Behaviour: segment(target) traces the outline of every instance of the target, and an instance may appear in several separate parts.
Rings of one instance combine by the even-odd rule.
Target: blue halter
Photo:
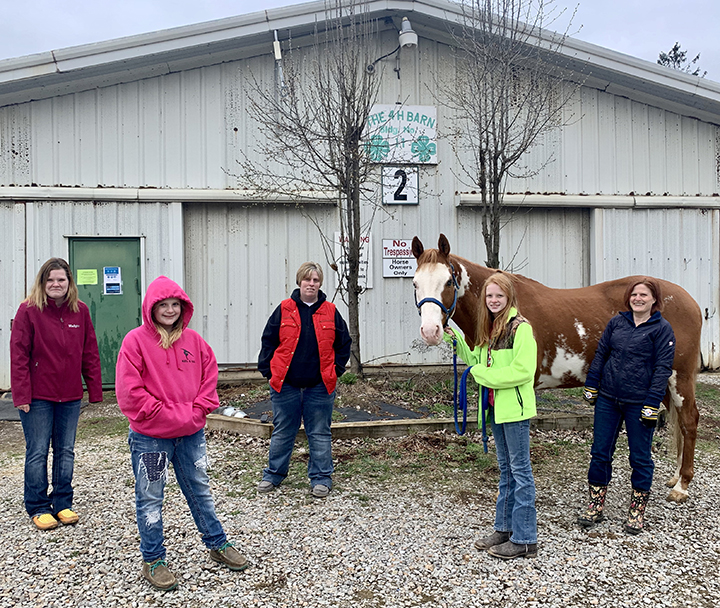
[[[432,303],[438,305],[445,315],[446,317],[443,326],[445,328],[455,311],[458,297],[459,285],[455,276],[453,264],[448,262],[450,267],[452,280],[453,281],[454,295],[453,301],[450,307],[448,308],[438,299],[429,297],[422,299],[419,303],[417,300],[417,295],[415,292],[415,301],[418,312],[420,315],[422,305],[426,303]]]

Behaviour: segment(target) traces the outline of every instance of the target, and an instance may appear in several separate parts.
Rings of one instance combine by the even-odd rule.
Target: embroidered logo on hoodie
[[[182,349],[183,354],[184,358],[180,360],[183,363],[195,363],[194,355],[189,351],[186,349]]]

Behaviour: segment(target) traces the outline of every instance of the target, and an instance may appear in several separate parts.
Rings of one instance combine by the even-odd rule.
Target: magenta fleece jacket
[[[83,302],[78,302],[78,312],[72,312],[65,303],[59,307],[51,300],[42,310],[25,302],[21,304],[13,320],[10,344],[11,360],[11,387],[14,406],[30,404],[33,399],[57,402],[68,402],[83,399],[82,378],[87,383],[89,402],[102,402],[102,386],[100,362],[97,340],[88,308]]]
[[[116,372],[116,395],[120,409],[128,419],[132,430],[147,436],[159,438],[177,438],[191,435],[204,427],[207,415],[219,406],[217,391],[218,369],[215,356],[211,348],[198,333],[187,327],[194,310],[190,299],[180,286],[167,277],[162,276],[150,283],[142,305],[143,325],[129,332],[124,338],[118,357]],[[183,304],[183,331],[181,337],[167,350],[159,345],[159,335],[151,317],[154,304],[168,298],[178,298]]]

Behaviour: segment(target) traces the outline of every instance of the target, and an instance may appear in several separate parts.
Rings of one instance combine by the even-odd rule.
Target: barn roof
[[[311,33],[316,24],[325,21],[325,2],[321,0],[191,25],[4,60],[0,60],[0,106],[60,95],[259,55],[272,53],[273,32],[277,30],[282,40],[292,33],[293,39]],[[720,84],[664,67],[570,37],[563,46],[564,64],[582,77],[585,85],[720,125]],[[460,5],[446,0],[368,0],[369,13],[381,19],[388,17],[385,25],[388,29],[397,28],[403,15],[410,18],[414,29],[422,37],[450,43],[449,25],[461,18]],[[545,37],[552,38],[553,34],[547,31]]]

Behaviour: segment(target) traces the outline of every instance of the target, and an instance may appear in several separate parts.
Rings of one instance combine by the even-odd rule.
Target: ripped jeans
[[[136,517],[141,540],[140,549],[144,561],[149,562],[165,557],[162,512],[165,485],[168,478],[168,464],[172,463],[177,481],[186,499],[197,527],[202,535],[202,540],[208,549],[218,549],[226,542],[226,535],[216,515],[207,473],[207,458],[204,428],[192,435],[173,439],[154,438],[130,430],[128,437],[135,479]]]

